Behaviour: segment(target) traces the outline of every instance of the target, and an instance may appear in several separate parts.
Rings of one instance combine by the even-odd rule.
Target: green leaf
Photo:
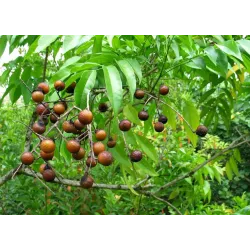
[[[152,176],[158,176],[158,174],[147,159],[144,158],[139,162],[134,163],[134,168],[135,166],[136,170],[140,171],[147,175]]]
[[[176,114],[169,106],[165,105],[164,104],[162,110],[164,115],[168,118],[168,124],[173,128],[171,129],[176,130],[176,122],[177,124],[176,118]],[[169,99],[167,99],[166,102],[167,103],[171,106],[172,105]]]
[[[141,124],[141,122],[138,117],[138,111],[130,104],[129,104],[125,106],[123,110],[123,113],[126,118],[132,122],[140,126]]]
[[[0,107],[2,104],[4,99],[15,86],[14,84],[10,84],[6,90],[5,91],[3,95],[0,100]]]
[[[241,155],[239,149],[237,149],[237,148],[233,150],[233,154],[235,159],[240,163],[241,161]]]
[[[38,41],[38,45],[35,51],[37,53],[45,49],[59,37],[59,35],[44,35],[40,36],[40,37]]]
[[[132,187],[131,183],[129,182],[125,172],[125,168],[122,164],[120,167],[122,171],[124,179],[128,187],[133,194],[138,195],[139,195]]]
[[[214,175],[216,179],[220,184],[221,182],[221,177],[223,174],[223,173],[220,167],[216,166],[212,168],[214,172]]]
[[[186,66],[196,69],[203,69],[203,71],[206,67],[206,65],[204,59],[200,57],[196,57],[198,58],[195,58],[190,62],[186,64]]]
[[[66,35],[64,38],[63,44],[63,48],[64,54],[70,50],[74,48],[79,46],[80,44],[80,42],[84,36],[82,35]]]
[[[37,48],[39,39],[40,39],[40,35],[30,46],[28,50],[28,51],[24,57],[24,60],[26,60],[34,53]]]
[[[237,58],[242,61],[242,59],[240,51],[237,45],[234,40],[229,40],[219,45],[218,43],[217,46],[218,47],[224,52],[229,55],[231,55]]]
[[[216,109],[210,109],[208,113],[207,114],[206,118],[204,122],[204,125],[208,127],[211,123],[213,119],[216,112]]]
[[[238,169],[237,164],[233,156],[231,156],[229,161],[230,167],[235,175],[239,176],[239,173]]]
[[[104,35],[96,35],[94,39],[94,44],[92,52],[93,54],[98,53],[102,51],[102,42]]]
[[[179,188],[178,188],[174,190],[170,193],[168,200],[169,199],[170,200],[176,198],[179,194]]]
[[[144,41],[144,35],[135,35],[135,38],[141,43],[145,42]]]
[[[74,64],[82,58],[78,56],[73,56],[75,57],[72,57],[67,60],[66,61],[61,67],[60,69],[62,69],[71,65]]]
[[[17,102],[17,101],[20,97],[22,92],[21,91],[21,86],[19,83],[15,88],[11,89],[10,94],[9,92],[10,99],[12,103],[13,104]]]
[[[232,180],[233,176],[232,178],[232,170],[230,166],[229,161],[226,163],[225,169],[226,167],[226,173],[229,180]]]
[[[137,60],[135,59],[127,59],[127,60],[130,64],[134,70],[136,75],[137,75],[138,79],[139,79],[139,83],[141,82],[142,78],[142,74],[141,67]]]
[[[31,98],[31,94],[30,92],[24,84],[21,84],[21,91],[23,98],[25,106],[26,104],[27,106],[30,102]],[[28,85],[30,84],[27,84],[27,80],[26,79],[26,84]]]
[[[142,150],[147,156],[153,160],[153,161],[158,162],[158,156],[157,152],[155,148],[150,140],[142,136],[136,135],[135,135],[138,145],[140,146]]]
[[[123,94],[122,83],[119,72],[116,67],[111,65],[112,66],[103,66],[103,69],[105,81],[107,92],[107,94],[111,104],[114,111],[115,115],[117,115],[121,106],[122,102]]]
[[[210,190],[210,186],[209,182],[205,180],[204,183],[203,187],[204,195],[207,195]]]
[[[192,102],[188,100],[186,100],[184,101],[183,114],[184,118],[185,118],[192,128],[195,131],[199,124],[200,119],[198,111]],[[186,123],[187,122],[183,122],[185,130],[186,130],[187,134],[191,141],[194,147],[196,147],[197,139],[198,139],[196,134],[192,132],[192,131]]]
[[[65,67],[66,68],[63,68],[56,72],[51,79],[52,83],[53,82],[57,80],[63,80],[67,78],[71,73],[69,68]]]
[[[74,92],[75,102],[78,107],[82,108],[86,107],[87,103],[86,104],[87,98],[87,96],[90,91],[95,85],[95,84],[97,73],[96,71],[85,71],[82,75],[80,80],[77,84]]]
[[[7,42],[7,36],[6,35],[2,35],[0,38],[0,59],[5,50]]]
[[[211,96],[215,91],[217,89],[214,88],[212,89],[211,89],[206,92],[204,92],[206,93],[202,95],[199,101],[199,103],[203,103],[208,97],[212,97]]]
[[[80,63],[76,64],[73,68],[72,66],[71,73],[72,73],[80,71],[82,71],[97,68],[95,67],[101,66],[101,65],[97,63],[87,62],[85,63]]]
[[[205,49],[205,52],[210,60],[206,59],[208,60],[205,59],[206,65],[207,68],[211,71],[217,74],[217,73],[224,77],[225,78],[227,73],[228,67],[228,62],[226,54],[224,53],[220,50],[213,47],[209,47]]]
[[[134,95],[136,88],[136,80],[133,68],[127,60],[119,60],[121,61],[116,61],[124,75],[125,75],[127,82],[127,83],[129,87],[130,95],[130,99],[132,103],[133,101]]]
[[[242,39],[243,40],[238,40],[237,42],[240,46],[242,48],[250,55],[250,40]]]

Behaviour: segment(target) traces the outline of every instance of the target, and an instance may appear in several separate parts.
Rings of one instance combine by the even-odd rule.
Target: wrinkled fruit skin
[[[36,90],[32,92],[32,97],[33,101],[37,102],[38,103],[42,102],[44,100],[44,96],[43,92],[39,90]]]
[[[81,149],[76,153],[73,153],[72,156],[74,159],[79,160],[83,159],[85,154],[85,150],[83,148],[79,148]]]
[[[108,166],[112,164],[113,160],[112,154],[111,153],[107,151],[105,151],[101,152],[98,156],[98,162],[103,165],[106,166]]]
[[[26,165],[30,165],[34,162],[34,158],[33,154],[29,152],[26,152],[22,154],[21,158],[21,162]]]
[[[39,83],[37,87],[37,88],[43,92],[45,94],[47,94],[49,92],[49,88],[50,89],[48,84],[44,82],[40,83]]]
[[[59,115],[63,114],[65,111],[66,110],[65,105],[62,104],[62,103],[58,103],[54,105],[53,109],[56,114]]]
[[[51,169],[45,169],[42,174],[43,178],[46,182],[50,182],[54,180],[55,178],[55,172]]]
[[[116,146],[116,141],[112,139],[109,139],[109,141],[107,143],[108,148],[112,148]]]
[[[140,99],[144,98],[145,92],[143,90],[137,89],[135,92],[134,96],[136,99]]]
[[[147,112],[145,111],[140,111],[138,114],[138,118],[143,121],[144,121],[148,120],[149,116]]]
[[[32,127],[33,131],[37,133],[38,134],[43,134],[45,131],[46,129],[46,125],[45,127],[44,122],[38,121],[39,122],[35,122]]]
[[[46,115],[50,113],[49,106],[49,104],[45,102],[38,104],[36,108],[36,113],[39,115]]]
[[[105,131],[103,130],[97,130],[95,134],[97,140],[101,141],[105,140],[107,135]]]
[[[199,125],[196,130],[196,134],[201,137],[205,137],[208,131],[207,127],[206,127],[203,125]]]
[[[164,123],[162,124],[166,124],[168,122],[168,118],[166,116],[162,115],[160,115],[158,119],[158,121]]]
[[[74,121],[74,125],[77,130],[81,130],[86,126],[80,122],[79,119],[77,119]]]
[[[54,114],[51,114],[50,116],[50,120],[52,123],[56,123],[58,119],[57,118]]]
[[[81,111],[78,116],[78,119],[82,124],[86,125],[91,123],[93,119],[93,115],[92,112],[86,109],[82,111]]]
[[[162,132],[164,129],[164,124],[161,122],[157,122],[154,124],[154,128],[156,132]]]
[[[101,142],[95,142],[93,145],[93,149],[95,156],[98,156],[99,154],[100,153],[104,151],[105,151],[105,145]]]
[[[89,167],[93,167],[92,168],[96,166],[97,165],[97,161],[91,157],[88,157],[86,161],[86,165]]]
[[[134,162],[139,162],[142,158],[142,152],[138,150],[134,150],[136,151],[131,152],[130,157],[131,161]]]
[[[55,82],[54,85],[55,89],[58,91],[60,91],[64,89],[65,87],[65,83],[59,80]]]
[[[169,87],[164,85],[162,85],[159,90],[159,93],[162,95],[167,95],[169,92]]]
[[[74,140],[69,140],[66,144],[67,150],[72,153],[77,153],[80,149],[80,143],[78,141]]]
[[[86,188],[87,188],[87,189],[92,187],[94,182],[93,178],[89,175],[87,177],[85,176],[82,177],[80,183],[81,187]]]
[[[119,123],[119,127],[121,131],[129,131],[131,127],[131,122],[128,120],[123,120]]]
[[[101,112],[106,112],[108,109],[108,105],[105,103],[100,103],[98,107],[98,110]]]
[[[43,139],[40,145],[40,148],[43,152],[48,153],[52,153],[55,149],[55,143],[50,139],[45,139],[44,141]]]
[[[41,158],[45,160],[45,161],[50,160],[52,160],[54,156],[54,152],[48,153],[46,153],[41,150],[40,153]]]

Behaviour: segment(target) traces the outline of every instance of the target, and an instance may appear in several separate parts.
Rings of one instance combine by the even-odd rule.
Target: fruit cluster
[[[41,165],[39,170],[42,175],[44,180],[48,182],[54,181],[56,174],[54,169],[50,165],[48,161],[53,159],[55,150],[56,148],[55,139],[43,136],[46,130],[46,127],[50,121],[52,128],[56,128],[66,142],[66,147],[67,149],[75,160],[83,160],[86,154],[87,156],[85,162],[86,166],[84,176],[81,178],[80,185],[85,188],[91,188],[94,182],[93,178],[89,174],[89,170],[94,167],[99,163],[105,166],[111,165],[113,161],[113,156],[105,147],[112,148],[116,146],[116,140],[106,133],[105,129],[97,129],[94,131],[95,137],[95,143],[92,139],[92,131],[93,113],[87,108],[83,110],[76,108],[68,111],[68,101],[66,98],[62,99],[59,92],[65,90],[65,83],[59,80],[54,83],[54,87],[59,97],[58,101],[52,103],[54,107],[50,107],[50,103],[44,101],[45,95],[49,93],[50,89],[48,84],[43,82],[38,84],[37,88],[32,93],[32,100],[37,103],[36,112],[38,116],[38,120],[33,124],[32,129],[35,134],[39,137],[40,141],[39,147],[40,149],[40,157],[46,162]],[[154,122],[154,130],[161,133],[164,129],[164,125],[168,122],[168,118],[164,115],[158,113],[158,121]],[[36,160],[33,154],[34,150],[30,152],[24,152],[21,157],[21,162],[25,165],[30,165]],[[132,125],[130,121],[126,119],[119,121],[119,129],[123,132],[129,131],[131,129]],[[138,150],[133,150],[129,155],[131,162],[139,162],[143,156],[142,152]],[[138,118],[142,121],[148,120],[149,116],[148,112],[144,109],[138,112]],[[196,134],[202,137],[207,134],[207,128],[201,124],[196,130]],[[135,99],[143,99],[145,95],[145,90],[137,89],[134,94]],[[169,86],[162,85],[159,89],[159,95],[167,95],[169,92]],[[100,103],[98,107],[99,111],[104,113],[110,109],[107,103]],[[83,140],[88,140],[90,146],[88,155],[82,145]],[[72,94],[77,84],[74,81],[66,90],[66,92]],[[69,120],[68,116],[77,109],[77,113]],[[71,134],[74,136],[65,138],[62,132]],[[102,142],[107,138],[109,138],[106,145]],[[61,125],[61,129],[57,126]],[[67,111],[67,117],[65,113]]]

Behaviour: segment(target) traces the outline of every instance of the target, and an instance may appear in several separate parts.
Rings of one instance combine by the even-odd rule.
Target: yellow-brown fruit
[[[33,101],[37,102],[38,103],[42,102],[44,99],[44,95],[42,91],[40,90],[36,90],[32,92],[32,97]]]
[[[47,94],[49,92],[49,88],[50,89],[48,84],[44,82],[40,83],[39,83],[37,87],[37,88],[43,92],[45,94]]]
[[[196,130],[196,134],[201,137],[205,137],[208,131],[207,127],[206,127],[203,125],[199,125]]]
[[[98,156],[98,162],[103,165],[106,166],[110,166],[108,165],[112,164],[113,160],[112,154],[111,153],[107,151],[105,151],[101,152]]]
[[[93,119],[93,115],[92,112],[86,109],[82,111],[81,111],[78,116],[79,121],[83,124],[86,125],[91,123]]]
[[[45,115],[50,113],[49,106],[49,104],[45,102],[38,104],[36,108],[36,113],[39,115]]]
[[[161,122],[157,122],[154,124],[154,128],[156,132],[162,132],[164,129],[164,124]]]
[[[131,122],[128,120],[123,120],[119,123],[119,127],[121,131],[126,131],[130,130],[131,126]]]
[[[93,145],[93,149],[95,156],[98,156],[99,154],[100,153],[104,151],[105,151],[105,145],[101,142],[95,142]]]
[[[74,125],[77,130],[81,130],[86,126],[80,122],[79,119],[77,119],[74,121]]]
[[[169,92],[169,87],[165,85],[161,85],[163,86],[160,86],[159,93],[162,95],[167,95]]]
[[[111,138],[110,137],[107,143],[108,148],[112,148],[116,146],[116,141]]]
[[[49,153],[45,153],[45,152],[41,150],[40,153],[41,158],[45,160],[45,161],[50,160],[52,160],[54,156],[54,152]]]
[[[142,99],[144,97],[145,93],[143,90],[139,89],[137,89],[134,94],[134,97],[137,99]]]
[[[64,121],[62,125],[63,130],[68,133],[72,133],[76,132],[76,129],[73,122],[71,121]]]
[[[44,139],[40,144],[40,148],[43,152],[48,153],[52,153],[55,149],[56,146],[53,140],[49,139]]]
[[[56,123],[58,120],[58,118],[53,114],[50,115],[50,120],[52,123]]]
[[[34,161],[34,157],[32,153],[30,152],[24,152],[21,157],[21,162],[26,165],[31,165]]]
[[[77,153],[80,149],[80,143],[78,141],[74,140],[69,140],[66,144],[66,146],[67,150],[71,153]]]
[[[45,169],[42,174],[43,178],[46,182],[50,182],[54,180],[56,176],[54,171],[51,169]]]
[[[64,89],[65,87],[65,83],[60,80],[57,80],[54,84],[55,89],[58,91],[60,91]]]
[[[136,151],[131,152],[130,157],[131,161],[134,162],[139,162],[142,158],[142,152],[138,150],[134,150]]]
[[[95,134],[97,140],[101,141],[105,140],[107,135],[105,131],[106,130],[97,130]]]
[[[93,158],[89,156],[86,161],[86,165],[89,167],[93,167],[92,168],[96,166],[97,165],[97,161]]]
[[[46,128],[45,124],[44,123],[44,122],[39,120],[39,121],[34,123],[32,127],[33,131],[37,133],[38,134],[43,134],[45,132]]]
[[[85,150],[83,148],[79,148],[81,149],[76,153],[73,153],[72,156],[74,159],[79,160],[83,159],[85,154]]]
[[[54,105],[53,109],[56,114],[59,115],[63,114],[65,111],[66,110],[65,105],[62,104],[62,103],[58,103]]]
[[[39,172],[42,174],[44,171],[47,164],[41,164],[39,168]]]

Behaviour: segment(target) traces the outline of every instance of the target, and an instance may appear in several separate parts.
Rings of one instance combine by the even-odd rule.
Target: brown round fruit
[[[43,178],[46,182],[50,182],[54,180],[56,176],[54,171],[51,169],[45,169],[42,174]]]
[[[138,118],[143,121],[144,121],[148,120],[149,116],[147,112],[143,110],[144,111],[140,111],[138,114]]]
[[[55,89],[58,91],[60,91],[64,89],[65,87],[65,83],[60,80],[57,80],[54,84]]]
[[[160,115],[158,119],[158,121],[164,123],[162,124],[166,124],[168,122],[168,118],[166,116],[162,115]]]
[[[110,138],[107,143],[108,148],[112,148],[116,146],[116,141],[111,138]]]
[[[112,164],[113,160],[112,154],[111,153],[107,151],[105,151],[101,152],[98,156],[98,162],[103,165],[106,166],[110,166],[108,165]]]
[[[164,129],[164,124],[161,122],[157,122],[154,124],[154,128],[156,132],[162,132]]]
[[[79,121],[83,124],[86,125],[91,123],[93,119],[93,115],[92,112],[86,109],[82,111],[81,111],[78,116]]]
[[[50,113],[49,106],[49,104],[45,102],[38,104],[36,108],[36,113],[39,115],[45,115]]]
[[[74,159],[79,160],[83,159],[85,154],[85,150],[83,148],[79,148],[81,149],[76,153],[73,153],[72,156]]]
[[[71,153],[77,153],[80,149],[80,143],[78,141],[74,140],[69,140],[66,144],[67,150]]]
[[[34,161],[35,159],[32,153],[30,152],[26,152],[22,154],[21,158],[21,162],[26,165],[31,165]]]
[[[105,151],[105,145],[101,142],[95,142],[93,145],[93,149],[95,156],[98,156],[99,154],[100,153],[104,151]]]
[[[128,120],[123,120],[119,123],[119,127],[121,131],[129,131],[131,127],[131,122]]]
[[[93,178],[89,175],[87,176],[83,176],[81,179],[80,183],[81,187],[86,188],[87,188],[87,189],[92,187],[94,182]]]
[[[143,90],[137,89],[135,92],[134,97],[137,99],[142,99],[144,97],[145,93]]]
[[[79,119],[77,119],[74,121],[74,125],[77,130],[81,130],[86,126],[80,122]]]
[[[99,111],[102,112],[106,112],[108,109],[108,105],[105,103],[100,103],[98,107]]]
[[[39,120],[39,121],[34,123],[32,127],[33,131],[37,133],[38,134],[43,134],[45,132],[46,128],[46,127],[43,121]]]
[[[76,86],[76,82],[72,82],[74,83],[70,83],[72,84],[70,85],[66,88],[66,92],[69,93],[74,93],[74,90]]]
[[[196,130],[196,134],[201,137],[205,137],[208,131],[207,127],[206,127],[203,125],[199,125]]]
[[[142,158],[142,152],[138,150],[134,150],[136,151],[131,152],[130,157],[131,161],[134,162],[139,162]]]
[[[32,97],[33,101],[37,102],[38,103],[42,102],[44,99],[44,95],[42,91],[40,90],[36,90],[32,92]]]
[[[86,161],[86,165],[89,167],[93,167],[92,168],[96,166],[97,165],[97,161],[93,158],[89,156]]]
[[[53,109],[56,114],[59,115],[63,114],[65,111],[66,110],[64,105],[62,103],[58,103],[54,105]]]
[[[42,174],[44,171],[47,164],[41,164],[39,168],[39,172]]]
[[[52,160],[54,156],[54,152],[49,153],[45,153],[45,152],[41,150],[40,153],[41,158],[45,160],[45,161],[50,160]]]
[[[55,149],[56,146],[55,145],[54,141],[50,139],[44,139],[40,144],[40,148],[43,152],[48,153],[52,153]]]
[[[39,83],[37,87],[37,88],[43,92],[45,94],[47,94],[49,92],[49,88],[50,89],[48,84],[44,82],[40,83]]]
[[[167,95],[169,92],[169,87],[165,85],[162,85],[159,90],[159,93],[162,95]]]
[[[67,133],[72,133],[76,132],[76,129],[73,122],[71,121],[64,121],[62,125],[63,130]]]
[[[97,140],[101,141],[105,140],[105,139],[107,135],[105,131],[106,130],[97,130],[95,134]]]
[[[53,114],[50,115],[50,120],[52,123],[56,123],[58,120],[58,118]]]

